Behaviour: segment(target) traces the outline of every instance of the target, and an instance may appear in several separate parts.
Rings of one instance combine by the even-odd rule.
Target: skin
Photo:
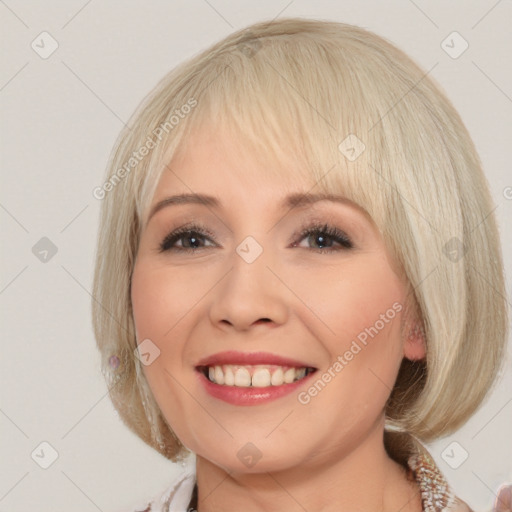
[[[297,401],[297,393],[258,406],[235,406],[209,396],[200,383],[195,367],[200,358],[226,350],[265,351],[307,362],[322,374],[347,350],[360,332],[371,326],[395,303],[406,305],[406,284],[396,273],[379,231],[364,210],[353,203],[324,201],[291,210],[280,205],[287,194],[316,192],[314,180],[296,175],[297,161],[279,167],[279,173],[264,172],[271,163],[249,157],[238,138],[217,128],[196,132],[169,164],[158,185],[151,206],[171,195],[194,192],[216,196],[221,207],[192,204],[170,205],[159,210],[149,220],[142,233],[132,279],[133,313],[139,342],[149,337],[162,353],[144,371],[154,395],[169,424],[185,446],[197,454],[198,512],[225,510],[265,511],[422,510],[417,486],[407,480],[404,469],[388,457],[383,447],[384,409],[403,357],[414,359],[424,357],[424,342],[413,335],[402,335],[403,309],[305,406]],[[199,240],[200,249],[159,251],[159,245],[169,232],[191,221],[200,222],[213,234]],[[354,247],[348,250],[329,237],[325,243],[332,249],[319,248],[318,236],[300,237],[301,229],[313,220],[337,227],[348,235]],[[251,235],[264,250],[250,265],[236,253],[236,247]],[[254,466],[248,468],[236,455],[250,441],[262,456]],[[176,241],[178,248],[192,241],[189,235]],[[311,379],[299,391],[307,390],[316,378]]]

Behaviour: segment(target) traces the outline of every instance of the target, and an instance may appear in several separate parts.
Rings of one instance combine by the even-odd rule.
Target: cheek
[[[405,287],[390,267],[387,260],[375,254],[369,254],[347,262],[346,266],[335,269],[326,266],[317,270],[314,275],[301,281],[302,289],[299,293],[308,298],[307,304],[316,315],[317,319],[313,324],[318,326],[315,333],[326,345],[331,361],[342,355],[348,362],[348,366],[366,376],[370,368],[388,384],[392,387],[396,372],[402,358],[402,342],[400,332],[400,327],[406,291]]]
[[[311,396],[311,405],[321,411],[332,410],[332,403],[340,404],[339,408],[332,412],[347,433],[356,426],[363,430],[381,417],[394,384],[403,355],[401,335],[401,322],[406,289],[386,263],[372,257],[372,261],[360,261],[351,265],[338,277],[324,270],[315,276],[316,288],[310,288],[317,291],[308,295],[308,304],[323,322],[315,321],[315,335],[320,339],[328,355],[328,366],[321,369],[317,378],[328,384],[313,382],[301,399],[308,400]],[[319,285],[322,281],[328,284],[320,290]],[[313,282],[302,284],[308,286]]]
[[[189,298],[183,296],[186,289],[176,282],[176,274],[172,275],[164,269],[138,262],[135,267],[132,275],[131,296],[138,343],[148,339],[157,346],[160,353],[150,364],[141,366],[153,394],[165,417],[172,420],[172,428],[182,440],[187,439],[187,426],[184,420],[188,415],[184,407],[189,398],[182,385],[177,384],[174,376],[183,370],[185,354],[185,342],[188,317],[185,313],[190,312],[194,297]],[[184,387],[189,389],[191,385],[189,381]]]
[[[136,264],[132,275],[131,294],[134,319],[139,339],[148,338],[158,340],[162,340],[169,337],[186,315],[191,312],[205,292],[206,286],[202,287],[190,283],[205,282],[195,278],[188,272],[169,272],[166,268],[146,264],[142,261]]]
[[[187,342],[198,321],[207,314],[204,309],[204,295],[212,286],[212,277],[211,272],[202,271],[201,275],[194,269],[186,268],[170,271],[168,267],[141,258],[136,264],[132,275],[131,294],[134,320],[138,342],[148,339],[159,349],[159,356],[149,365],[145,365],[143,369],[155,395],[168,388],[176,388],[169,373],[183,372],[194,358],[191,354],[191,348]]]
[[[385,259],[372,255],[356,258],[337,268],[328,266],[320,267],[313,273],[302,276],[299,282],[302,289],[302,296],[307,297],[307,303],[332,330],[342,335],[349,333],[353,335],[357,329],[361,330],[372,325],[396,303],[402,305],[405,297],[405,288],[399,279],[389,266]]]
[[[169,377],[166,372],[173,372],[182,364],[183,356],[183,342],[179,333],[185,323],[179,319],[184,317],[188,306],[187,302],[174,283],[169,278],[168,273],[158,271],[151,267],[140,264],[135,266],[132,277],[131,296],[134,320],[138,344],[145,343],[148,339],[158,348],[152,352],[159,355],[148,365],[144,365],[143,370],[150,385],[158,400],[159,391],[166,388],[166,381]]]
[[[146,272],[140,265],[136,265],[132,276],[131,289],[131,298],[133,311],[133,315],[137,334],[137,342],[147,338],[153,339],[162,328],[159,324],[162,318],[161,313],[163,309],[161,287],[156,279],[154,279],[150,272]]]

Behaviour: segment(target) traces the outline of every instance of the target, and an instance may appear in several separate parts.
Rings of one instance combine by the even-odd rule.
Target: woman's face
[[[411,349],[402,342],[401,331],[406,294],[405,284],[395,273],[379,232],[363,210],[342,198],[318,199],[316,182],[298,176],[293,163],[272,173],[245,154],[239,141],[215,129],[196,133],[188,146],[173,159],[159,182],[151,207],[173,196],[187,195],[160,205],[143,230],[132,279],[132,297],[134,317],[146,377],[165,418],[186,447],[219,466],[234,471],[256,472],[283,469],[301,464],[320,464],[332,458],[338,459],[372,439],[382,443],[383,411],[403,356]],[[203,203],[189,195],[209,196]]]

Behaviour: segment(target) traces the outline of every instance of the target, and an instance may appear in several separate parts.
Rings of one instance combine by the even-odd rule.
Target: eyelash
[[[320,253],[328,253],[341,250],[348,250],[354,247],[352,241],[344,232],[333,226],[327,224],[313,223],[302,229],[297,236],[299,237],[298,242],[302,241],[306,237],[321,234],[326,236],[333,241],[339,243],[341,247],[337,248],[328,247],[324,248],[310,248],[310,250]],[[195,238],[206,238],[213,242],[213,234],[203,226],[196,224],[190,224],[179,228],[170,233],[164,238],[159,247],[159,252],[176,251],[194,253],[206,247],[194,248],[190,248],[172,246],[185,235],[193,234],[198,236]],[[298,243],[294,242],[291,246],[296,247]]]

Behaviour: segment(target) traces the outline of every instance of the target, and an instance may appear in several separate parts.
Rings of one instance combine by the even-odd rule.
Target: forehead
[[[312,172],[308,172],[306,162],[285,152],[277,158],[269,153],[257,152],[247,140],[231,130],[218,127],[196,129],[180,146],[164,169],[155,192],[154,202],[163,194],[180,192],[187,193],[203,192],[219,196],[228,196],[236,193],[238,197],[245,195],[248,199],[259,194],[266,196],[273,195],[281,196],[287,192],[307,192],[313,189],[316,193],[321,191]]]
[[[157,186],[149,212],[149,219],[159,211],[171,205],[201,205],[226,211],[245,212],[250,216],[260,217],[273,214],[277,210],[280,214],[294,210],[311,209],[327,201],[345,207],[345,212],[352,211],[351,216],[367,222],[375,229],[373,220],[365,209],[345,195],[340,187],[326,187],[308,167],[306,162],[300,160],[294,155],[283,153],[279,159],[257,153],[241,137],[223,130],[209,130],[203,129],[192,136],[180,147],[164,170]]]

